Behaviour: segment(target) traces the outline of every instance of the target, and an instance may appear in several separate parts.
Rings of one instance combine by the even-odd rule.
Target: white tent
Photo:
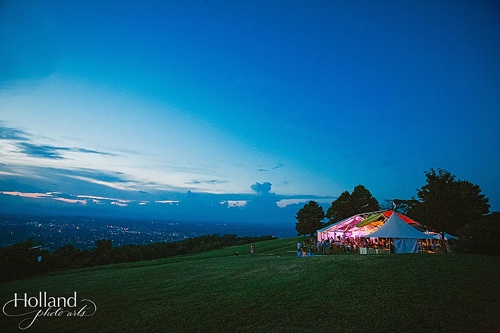
[[[364,238],[390,238],[394,239],[394,253],[418,253],[418,246],[417,239],[435,239],[435,236],[423,233],[411,226],[399,217],[398,214],[392,214],[388,220],[377,230],[371,234],[367,234]]]
[[[444,235],[445,240],[449,240],[451,239],[456,240],[460,239],[457,237],[452,235],[445,232]],[[437,234],[439,235],[435,238],[441,239],[441,234]]]

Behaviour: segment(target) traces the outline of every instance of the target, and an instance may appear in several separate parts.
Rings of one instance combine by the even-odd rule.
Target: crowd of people
[[[419,243],[419,248],[420,252],[430,253],[438,252],[442,252],[442,248],[440,240],[423,240],[423,241]],[[448,242],[445,242],[445,247],[446,245],[447,252],[450,252],[450,248]]]
[[[337,238],[330,238],[321,241],[309,238],[304,238],[303,242],[298,242],[297,247],[297,252],[301,255],[348,253],[360,253],[360,249],[374,249],[378,253],[381,251],[393,252],[393,244],[392,239],[378,238],[346,237],[337,236]],[[419,243],[419,252],[441,252],[441,245],[439,240],[424,240]]]
[[[345,253],[356,253],[360,247],[369,247],[367,246],[376,247],[381,247],[385,246],[385,239],[383,245],[377,242],[373,242],[368,239],[361,238],[357,237],[342,237],[338,236],[336,239],[332,238],[321,241],[312,240],[312,239],[305,238],[302,243],[300,241],[297,245],[297,252],[307,255],[318,254],[331,254],[344,252]]]

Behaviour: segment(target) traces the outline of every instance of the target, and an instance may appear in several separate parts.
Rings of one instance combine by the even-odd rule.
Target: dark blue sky
[[[25,191],[35,182],[42,193],[60,188],[77,195],[108,197],[103,189],[155,193],[159,200],[176,200],[174,193],[209,193],[244,201],[246,196],[256,195],[255,184],[268,182],[277,199],[323,198],[324,203],[362,183],[379,199],[411,198],[425,182],[424,171],[439,167],[481,186],[495,211],[500,209],[500,135],[500,5],[494,1],[36,1],[10,0],[0,2],[0,64],[0,116],[2,131],[0,143],[1,179],[14,179],[5,190]],[[83,185],[64,187],[68,174]]]

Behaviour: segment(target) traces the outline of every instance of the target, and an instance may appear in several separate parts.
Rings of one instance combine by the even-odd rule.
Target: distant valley
[[[141,245],[159,242],[171,242],[215,233],[222,234],[236,234],[240,236],[250,236],[271,235],[280,238],[295,236],[294,224],[287,225],[283,224],[256,224],[229,222],[192,221],[175,221],[119,218],[99,218],[93,217],[34,215],[27,216],[11,215],[1,215],[0,220],[0,247],[5,247],[32,238],[45,249],[52,251],[62,246],[69,244],[81,250],[94,248],[96,240],[103,239],[110,239],[115,247],[127,244],[136,244]]]

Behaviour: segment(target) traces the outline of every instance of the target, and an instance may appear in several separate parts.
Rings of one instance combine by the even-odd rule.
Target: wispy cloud
[[[3,126],[2,125],[0,121],[0,140],[28,140],[28,139],[30,135],[27,133],[21,130],[9,127]]]
[[[121,207],[127,206],[133,200],[128,200],[85,195],[77,195],[75,196],[58,192],[37,193],[31,192],[9,191],[0,191],[0,194],[6,195],[15,196],[26,198],[39,199],[50,199],[67,203],[87,205],[88,201],[86,200],[91,200],[93,203],[98,204],[102,201],[106,201],[113,205],[117,205]]]
[[[83,177],[87,179],[92,179],[98,181],[110,183],[124,183],[129,182],[124,176],[123,172],[117,172],[97,170],[93,169],[79,168],[80,169],[64,170],[60,170],[60,173],[68,177]]]
[[[65,159],[64,152],[68,152],[88,154],[98,154],[96,155],[115,157],[122,156],[118,154],[80,147],[63,146],[59,146],[40,144],[33,139],[34,136],[26,131],[2,125],[0,120],[0,139],[9,142],[19,149],[19,153],[32,157],[58,160]]]
[[[270,168],[261,167],[257,169],[257,171],[262,172],[266,172],[272,170],[276,170],[284,167],[284,164],[282,163],[280,163]]]
[[[47,197],[51,198],[52,196],[52,194],[48,193],[25,193],[17,191],[2,191],[1,193],[5,195],[17,196],[22,197],[39,199],[40,198],[47,198]]]
[[[11,172],[0,170],[0,176],[17,176],[18,174]]]
[[[12,178],[8,190],[22,189],[26,192],[59,191],[66,193],[93,195],[100,198],[88,198],[99,202],[103,198],[120,197],[122,191],[126,191],[125,198],[153,201],[157,193],[184,193],[189,190],[201,193],[227,194],[229,191],[248,194],[248,187],[252,182],[237,178],[230,172],[223,171],[225,166],[232,163],[221,162],[215,167],[206,161],[187,162],[179,159],[162,161],[132,152],[128,152],[102,149],[98,146],[86,146],[79,141],[46,137],[17,128],[6,126],[0,120],[0,156],[7,164],[0,167],[0,176]],[[261,165],[261,170],[271,173],[285,165],[276,160]],[[266,189],[267,183],[253,185],[252,190],[262,195],[270,193],[270,186]],[[250,172],[255,172],[256,166],[245,166],[237,166]],[[151,193],[138,193],[145,190]],[[235,191],[231,188],[239,188]]]
[[[121,155],[115,153],[105,152],[94,150],[87,149],[83,148],[76,148],[72,147],[74,148],[67,148],[69,151],[74,152],[84,153],[101,155],[104,156],[116,157]]]
[[[99,201],[103,200],[108,201],[114,201],[124,203],[129,203],[132,201],[130,200],[126,200],[114,198],[103,197],[99,196],[81,195],[77,195],[77,198],[88,199],[90,199]]]
[[[227,205],[228,208],[234,207],[241,208],[246,206],[248,202],[247,200],[226,200],[219,203],[222,205]]]
[[[113,205],[115,205],[121,207],[127,207],[128,205],[128,204],[120,202],[119,202],[114,201],[110,203]]]
[[[63,156],[62,152],[73,152],[89,154],[96,154],[104,156],[113,156],[111,157],[120,156],[117,154],[104,152],[82,148],[76,147],[62,147],[47,145],[39,145],[27,142],[20,142],[16,145],[21,149],[20,152],[31,157],[43,158],[54,159],[63,159],[67,158]]]
[[[94,184],[108,187],[119,190],[130,190],[130,184],[124,183],[112,182],[99,180],[92,178],[73,175],[75,176],[67,176],[69,177],[78,180],[83,181]]]
[[[178,200],[159,200],[155,201],[155,203],[164,204],[175,205],[179,204],[180,201]]]
[[[306,203],[312,200],[316,201],[317,203],[324,204],[330,204],[334,199],[335,201],[336,197],[325,197],[311,196],[309,197],[294,197],[284,198],[277,201],[277,206],[281,208],[282,208],[286,207],[290,205]]]
[[[148,183],[137,180],[122,172],[84,168],[74,168],[70,169],[64,168],[36,166],[0,165],[0,175],[2,178],[9,179],[9,186],[1,189],[4,190],[25,192],[43,192],[52,193],[59,192],[86,195],[92,200],[91,196],[96,196],[95,200],[119,198],[126,191],[126,198],[136,197],[142,199],[154,195],[141,190],[146,187],[152,189],[155,194],[158,190],[158,185]]]
[[[26,142],[21,142],[16,145],[20,148],[20,152],[31,157],[41,158],[54,159],[64,159],[64,158],[59,151],[64,150],[64,149],[56,147],[45,145],[37,145]]]
[[[204,180],[194,179],[188,182],[185,182],[185,184],[190,185],[211,184],[210,185],[222,184],[229,183],[229,181],[225,180],[216,180],[218,179]]]
[[[84,205],[88,204],[86,200],[71,199],[65,198],[57,197],[52,199],[64,202],[74,204],[78,203]]]

